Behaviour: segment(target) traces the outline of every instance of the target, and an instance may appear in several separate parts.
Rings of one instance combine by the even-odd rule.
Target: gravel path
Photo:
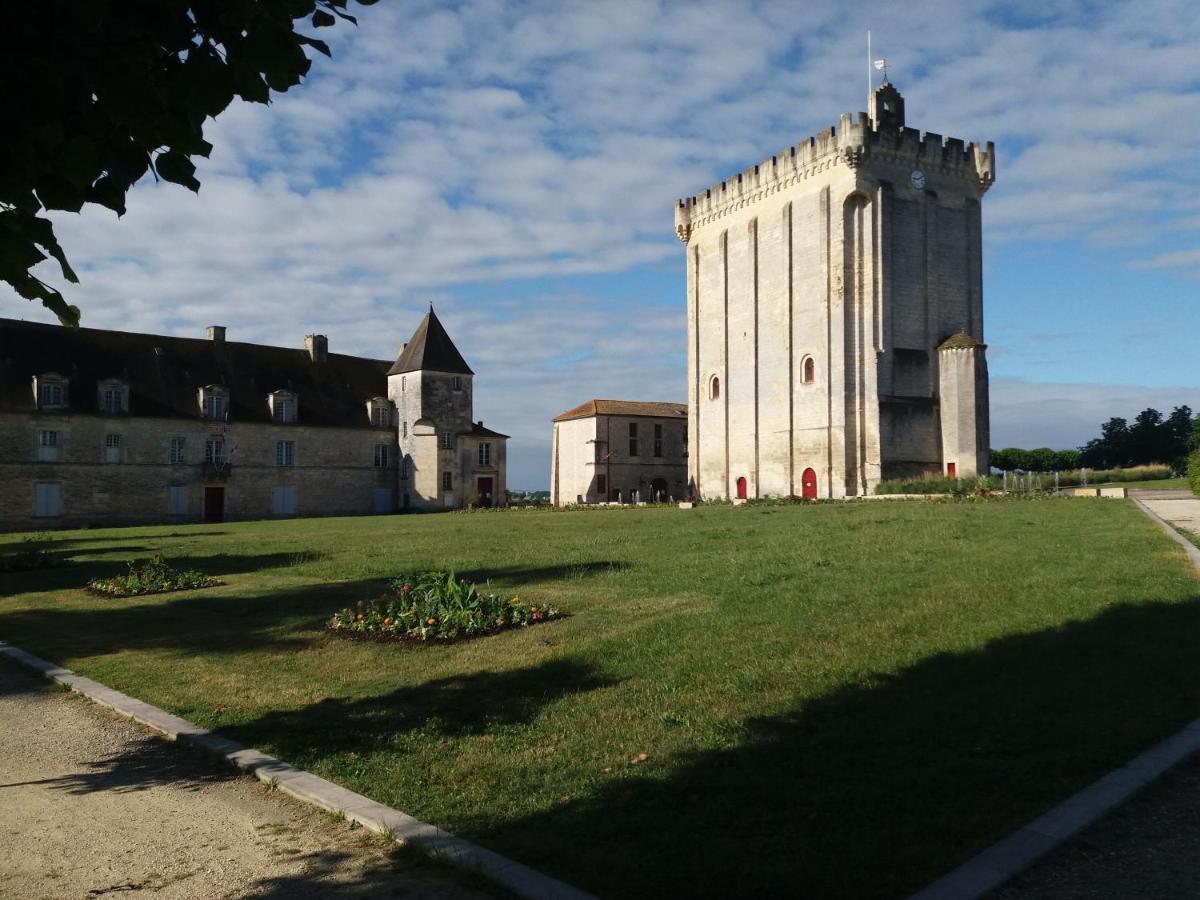
[[[1024,898],[1054,898],[1058,900],[1125,900],[1129,898],[1200,898],[1200,756],[1193,756],[1099,822],[1081,832],[1048,857],[995,893],[997,900]]]
[[[80,697],[57,690],[0,659],[0,898],[156,898],[358,898],[395,897],[452,900],[490,896],[462,886],[449,873],[391,851],[376,837],[269,790],[257,780],[225,770],[199,753],[152,736],[146,729]]]

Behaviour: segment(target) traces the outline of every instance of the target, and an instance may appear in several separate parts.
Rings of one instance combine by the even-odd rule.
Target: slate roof
[[[298,395],[298,423],[304,425],[371,428],[366,401],[387,395],[387,361],[329,353],[325,361],[314,362],[306,350],[236,342],[226,342],[54,325],[0,319],[0,412],[27,412],[35,409],[32,378],[52,371],[69,378],[69,412],[98,413],[97,383],[114,377],[130,384],[129,416],[201,419],[197,390],[212,383],[229,390],[229,420],[239,422],[271,422],[267,394],[277,390],[291,390]]]
[[[434,312],[432,306],[387,374],[393,375],[422,370],[456,374],[473,374]]]
[[[687,418],[687,405],[681,403],[592,399],[555,417],[554,422],[594,417],[600,415],[610,415],[663,418]]]
[[[960,349],[987,348],[983,343],[965,332],[959,332],[945,339],[938,347],[938,349]]]
[[[472,426],[468,434],[475,437],[490,437],[502,439],[507,439],[511,436],[500,433],[483,426],[482,422],[475,422]]]

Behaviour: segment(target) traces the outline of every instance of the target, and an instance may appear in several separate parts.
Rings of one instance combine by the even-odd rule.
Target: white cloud
[[[834,2],[565,3],[470,0],[450,6],[431,1],[361,9],[359,27],[330,29],[334,60],[316,59],[313,78],[266,108],[236,104],[209,126],[214,158],[200,165],[201,195],[147,181],[136,187],[123,221],[97,209],[60,219],[57,230],[85,282],[68,290],[92,325],[197,335],[210,321],[229,324],[231,338],[297,344],[306,331],[327,331],[336,350],[389,357],[433,298],[480,376],[479,414],[528,445],[547,440],[550,415],[597,394],[678,399],[682,393],[682,278],[676,296],[643,298],[614,289],[590,295],[564,293],[546,279],[582,273],[620,273],[640,264],[675,266],[682,253],[672,234],[671,203],[796,142],[865,104],[863,33],[869,25],[906,98],[911,122],[966,139],[998,141],[1000,178],[985,204],[989,242],[1078,236],[1153,270],[1197,271],[1195,252],[1164,244],[1164,235],[1196,228],[1200,175],[1191,161],[1200,142],[1200,94],[1194,76],[1200,21],[1185,2],[1098,6],[1070,2],[1006,5],[952,2],[855,8]],[[533,284],[523,301],[486,299],[510,278]],[[43,311],[3,293],[0,314],[45,318]]]

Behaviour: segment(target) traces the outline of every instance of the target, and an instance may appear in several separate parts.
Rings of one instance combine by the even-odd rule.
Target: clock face
[[[926,185],[926,177],[924,172],[918,168],[911,171],[910,177],[911,183],[913,187],[919,190],[923,190]]]

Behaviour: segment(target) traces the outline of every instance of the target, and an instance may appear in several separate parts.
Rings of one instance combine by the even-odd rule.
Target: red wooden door
[[[744,476],[737,478],[736,485],[736,497],[739,499],[747,499],[747,480]]]
[[[204,522],[222,522],[224,515],[224,487],[204,487]]]
[[[948,462],[947,465],[947,473],[948,477],[956,477],[956,462]]]
[[[802,497],[805,499],[817,499],[817,480],[815,471],[811,468],[806,468],[802,474]]]

